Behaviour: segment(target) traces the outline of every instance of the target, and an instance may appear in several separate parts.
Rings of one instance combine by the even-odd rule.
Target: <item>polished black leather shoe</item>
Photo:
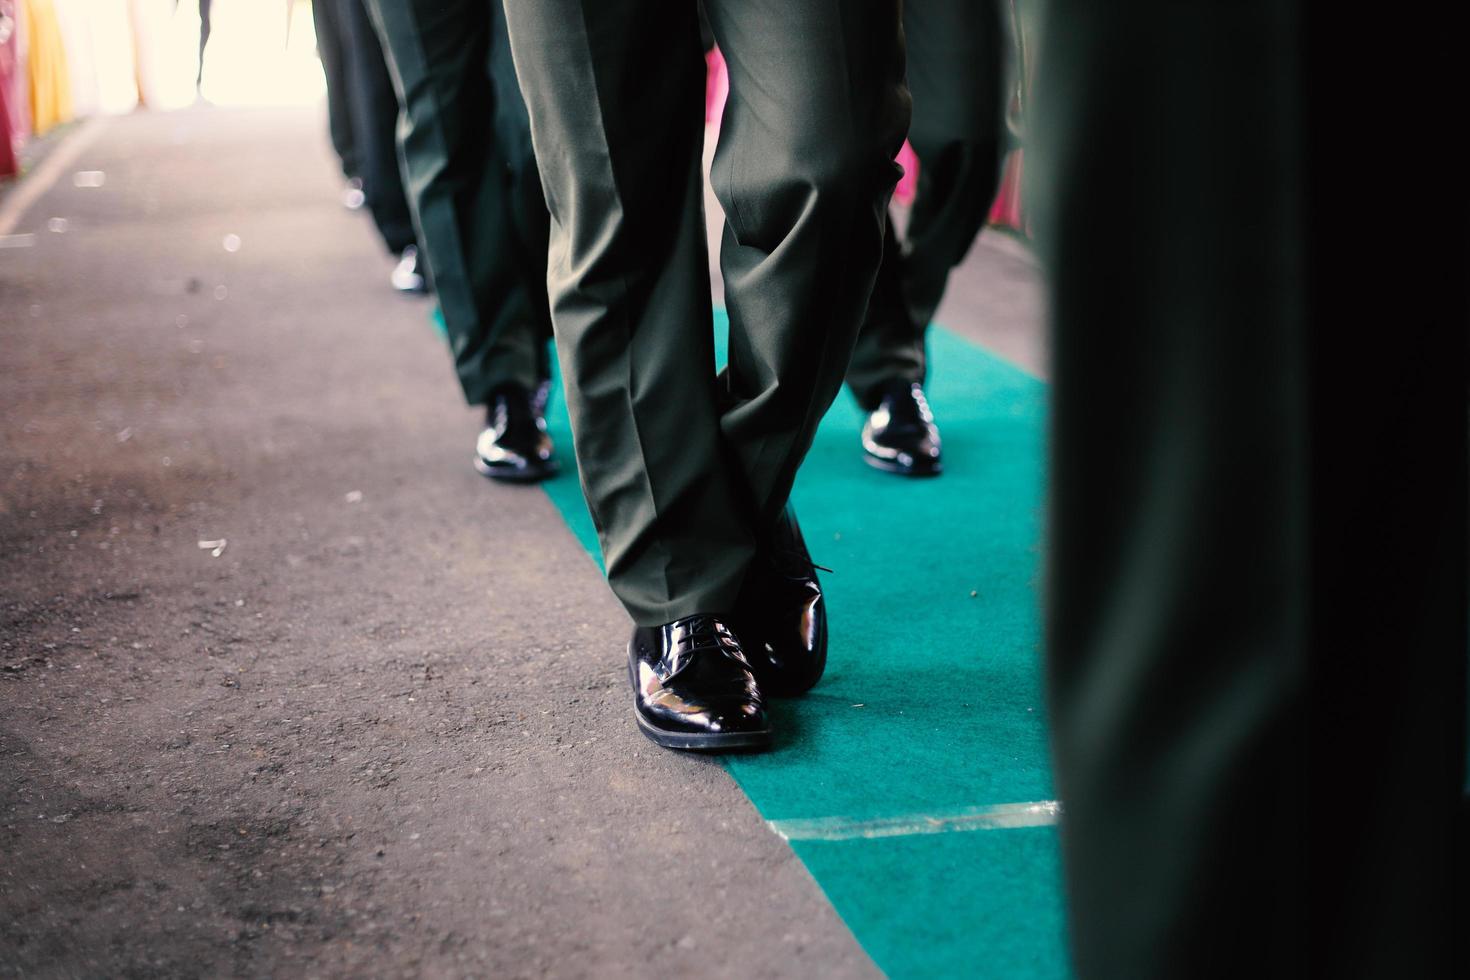
[[[940,437],[921,385],[906,381],[895,381],[884,384],[879,405],[869,416],[862,430],[862,445],[865,462],[880,470],[906,476],[935,476],[942,472]]]
[[[475,467],[483,475],[493,479],[514,482],[535,482],[555,475],[558,469],[543,417],[536,409],[532,394],[521,385],[512,383],[501,386],[492,393],[487,409],[486,427],[479,436],[476,449]]]
[[[721,751],[764,748],[771,743],[771,731],[758,686],[738,639],[721,617],[696,614],[659,627],[635,627],[629,646],[629,674],[635,696],[635,717],[640,730],[655,743],[670,749]]]
[[[761,542],[745,580],[733,619],[748,660],[762,690],[772,696],[793,696],[809,690],[821,677],[826,666],[828,638],[826,605],[814,564],[808,551],[794,513],[789,503],[766,538]]]

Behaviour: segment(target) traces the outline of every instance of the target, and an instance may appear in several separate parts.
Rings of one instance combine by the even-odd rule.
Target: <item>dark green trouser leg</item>
[[[1402,132],[1420,132],[1465,89],[1440,79],[1460,59],[1429,35],[1393,69],[1360,53],[1375,47],[1333,10],[1314,24],[1311,5],[1280,0],[1224,4],[1053,0],[1039,57],[1029,170],[1039,239],[1051,279],[1053,409],[1047,646],[1056,771],[1075,963],[1082,980],[1287,976],[1334,978],[1464,976],[1442,966],[1465,915],[1452,901],[1457,813],[1465,759],[1466,513],[1464,155],[1447,149],[1415,166],[1416,187],[1435,207],[1406,214],[1393,242],[1363,234],[1362,193],[1378,179],[1382,162],[1361,151],[1363,119],[1391,119]],[[1382,83],[1421,70],[1412,106]],[[1304,59],[1344,51],[1334,73]],[[1455,252],[1437,249],[1436,224],[1457,238]],[[1352,325],[1377,328],[1366,345]]]
[[[369,0],[401,101],[400,143],[419,239],[450,339],[457,371],[467,402],[481,405],[497,386],[511,381],[533,389],[543,375],[550,331],[543,284],[547,218],[529,146],[519,92],[504,86],[505,71],[493,67],[507,56],[503,36],[497,49],[498,20],[493,0]]]
[[[925,336],[953,267],[960,263],[984,225],[995,195],[1004,143],[1003,119],[1008,42],[998,0],[905,0],[903,20],[908,54],[908,82],[914,105],[909,141],[920,161],[919,183],[908,226],[901,242],[891,229],[881,268],[847,376],[848,385],[865,408],[875,407],[874,388],[891,380],[924,381],[926,373]]]
[[[340,8],[344,0],[313,0],[312,11],[317,48],[326,81],[329,136],[334,149],[340,161],[344,177],[358,177],[359,166],[355,153],[353,132],[348,103],[348,87]]]
[[[338,9],[342,33],[355,156],[367,206],[387,250],[396,256],[415,242],[415,235],[394,135],[400,110],[383,48],[373,28],[364,0],[342,0]]]
[[[711,26],[729,65],[731,90],[713,173],[714,186],[728,215],[721,257],[731,324],[729,371],[715,377],[700,180],[704,72],[695,5],[633,0],[511,0],[506,11],[552,220],[550,275],[553,315],[583,484],[603,545],[610,584],[637,623],[654,625],[698,612],[728,612],[750,561],[757,527],[782,507],[817,423],[839,389],[881,250],[884,210],[897,173],[892,161],[909,120],[894,0],[844,2],[713,0],[706,5]]]

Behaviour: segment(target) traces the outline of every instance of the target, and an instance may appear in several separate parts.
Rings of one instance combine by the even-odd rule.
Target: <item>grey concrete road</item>
[[[460,404],[445,351],[426,325],[426,304],[394,295],[366,218],[342,210],[317,112],[196,110],[113,120],[24,215],[0,261],[0,976],[867,976],[875,971],[807,874],[716,763],[656,750],[630,724],[621,652],[627,622],[541,492],[487,484],[468,465],[477,418]],[[74,171],[102,171],[102,186],[75,186]],[[198,542],[226,541],[217,557]]]

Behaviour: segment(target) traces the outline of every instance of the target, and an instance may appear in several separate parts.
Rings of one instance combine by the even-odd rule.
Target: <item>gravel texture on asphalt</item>
[[[104,172],[102,186],[78,186],[68,171],[14,229],[36,235],[33,246],[0,250],[0,970],[11,976],[868,976],[875,970],[788,847],[771,833],[717,762],[656,750],[632,726],[622,657],[627,620],[540,490],[487,484],[468,465],[478,418],[461,404],[446,352],[427,325],[427,304],[395,295],[367,218],[341,209],[320,111],[200,109],[111,120],[73,169]]]

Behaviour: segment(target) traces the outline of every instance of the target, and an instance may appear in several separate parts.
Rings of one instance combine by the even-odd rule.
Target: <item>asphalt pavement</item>
[[[479,418],[462,404],[443,342],[429,328],[429,301],[396,295],[366,216],[342,209],[320,111],[199,108],[89,123],[81,147],[28,202],[0,243],[0,976],[634,976],[862,977],[878,972],[788,845],[769,828],[717,760],[657,750],[631,725],[622,650],[628,621],[543,492],[485,482],[469,465]],[[1014,247],[978,247],[940,319],[1036,372],[1040,365],[1033,268]]]

